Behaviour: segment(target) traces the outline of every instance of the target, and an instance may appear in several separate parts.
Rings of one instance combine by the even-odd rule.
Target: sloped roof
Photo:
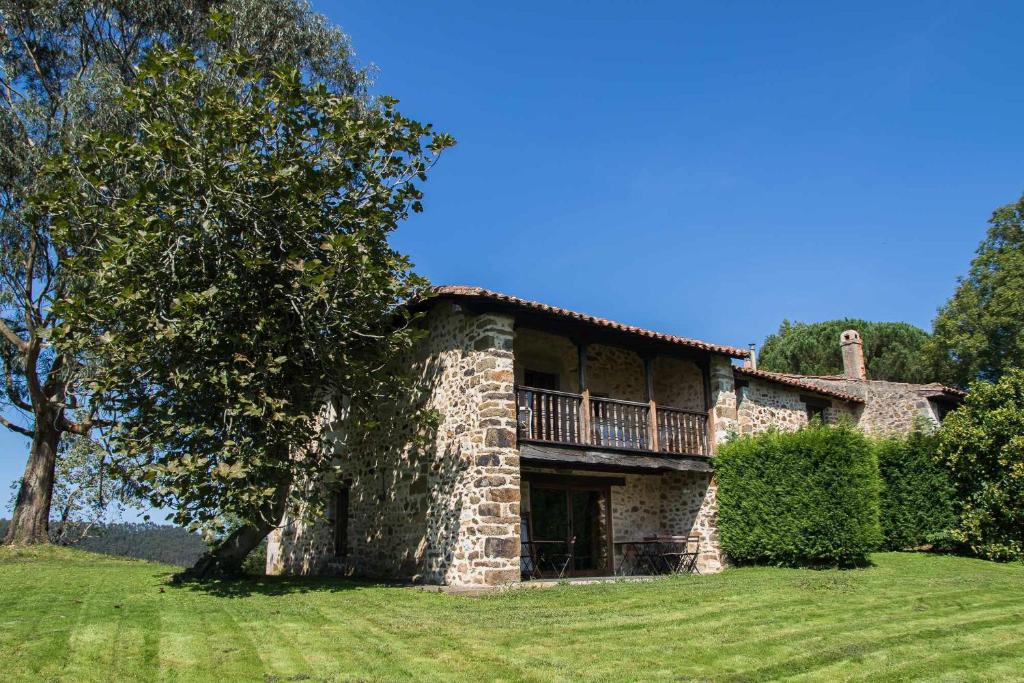
[[[923,396],[932,397],[943,395],[957,399],[962,399],[967,396],[968,392],[936,382],[921,384],[888,380],[864,379],[852,378],[843,374],[823,375],[798,375],[790,373],[774,373],[796,380],[804,379],[819,380],[855,384],[862,382],[869,383],[897,384],[912,387]]]
[[[860,403],[865,403],[864,399],[847,393],[827,388],[820,385],[798,379],[790,375],[742,367],[734,366],[734,373],[746,376],[753,377],[801,389],[813,393],[830,396],[844,401]]]
[[[667,343],[729,356],[735,358],[745,358],[749,356],[749,350],[730,346],[713,344],[695,339],[666,334],[629,325],[546,304],[488,290],[480,287],[459,285],[435,286],[432,290],[436,296],[492,301],[524,310],[541,312],[555,316],[643,337]]]
[[[967,392],[959,389],[940,384],[936,382],[922,385],[919,385],[918,391],[923,394],[930,394],[937,393],[949,395],[961,399],[967,396]]]

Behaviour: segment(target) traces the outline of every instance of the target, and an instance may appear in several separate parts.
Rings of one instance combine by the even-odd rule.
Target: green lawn
[[[437,680],[751,680],[791,677],[825,680],[863,679],[1024,680],[1024,567],[942,556],[877,554],[872,568],[844,571],[733,569],[717,576],[668,578],[645,584],[612,584],[517,591],[476,598],[334,581],[262,580],[198,588],[168,586],[169,567],[60,549],[16,550],[1,548],[0,553],[0,680],[25,680],[314,681]]]

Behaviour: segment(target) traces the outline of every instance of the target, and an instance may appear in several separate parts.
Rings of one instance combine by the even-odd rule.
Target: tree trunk
[[[55,473],[57,450],[61,432],[55,425],[55,416],[49,413],[36,416],[34,434],[24,475],[21,481],[12,518],[4,540],[5,544],[25,545],[49,543],[49,520]]]
[[[214,578],[228,578],[237,577],[242,574],[242,564],[250,552],[257,547],[260,543],[281,520],[284,514],[291,483],[280,483],[272,500],[268,502],[260,512],[260,521],[246,523],[231,533],[219,544],[209,552],[200,557],[193,566],[174,578],[180,580],[204,580]]]

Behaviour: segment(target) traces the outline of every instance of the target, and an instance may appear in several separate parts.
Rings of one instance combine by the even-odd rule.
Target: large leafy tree
[[[154,52],[121,102],[138,123],[135,133],[92,135],[52,170],[56,188],[40,198],[39,210],[53,218],[60,245],[75,254],[65,265],[76,284],[61,301],[59,341],[96,364],[89,381],[105,412],[118,417],[111,439],[118,456],[131,463],[155,505],[173,508],[177,523],[216,531],[238,524],[194,570],[197,575],[232,571],[281,519],[291,494],[313,490],[305,479],[330,470],[331,451],[316,447],[317,415],[327,399],[349,407],[348,429],[359,429],[359,410],[402,389],[402,375],[387,370],[417,337],[404,305],[426,285],[386,239],[410,210],[420,211],[420,182],[451,138],[401,115],[390,98],[369,102],[306,81],[288,65],[264,74],[249,52],[229,48],[209,60],[188,49]]]
[[[979,381],[972,384],[963,405],[946,418],[939,432],[939,457],[950,473],[955,493],[954,504],[958,519],[954,532],[956,539],[967,544],[978,554],[991,559],[1024,559],[1024,368],[1007,371],[997,383]]]
[[[824,375],[843,374],[840,335],[844,330],[855,329],[861,333],[868,375],[871,379],[921,383],[937,380],[924,354],[924,346],[930,336],[925,331],[910,324],[898,322],[873,322],[848,318],[814,323],[784,321],[776,333],[768,336],[761,347],[759,363],[764,370],[810,375]]]
[[[348,37],[297,0],[0,0],[0,372],[0,426],[28,437],[32,445],[5,541],[20,543],[47,542],[55,464],[61,438],[68,433],[90,437],[97,421],[77,380],[80,360],[54,347],[50,339],[63,322],[52,305],[68,291],[63,269],[66,252],[52,242],[50,215],[27,211],[27,198],[45,190],[41,167],[48,158],[74,146],[90,131],[132,131],[137,124],[118,102],[120,90],[135,79],[135,69],[145,52],[159,45],[189,45],[204,53],[216,48],[207,36],[211,7],[233,18],[227,43],[249,47],[257,57],[252,67],[263,71],[280,62],[295,65],[305,76],[343,94],[360,95],[365,91],[365,74],[353,66]],[[84,416],[82,420],[73,419],[71,412]]]
[[[1024,368],[1024,195],[1017,202],[997,209],[992,215],[986,238],[980,244],[966,277],[961,279],[953,296],[940,310],[934,323],[933,340],[929,346],[933,359],[949,373],[959,385],[964,386],[977,379],[996,381],[1011,368]]]

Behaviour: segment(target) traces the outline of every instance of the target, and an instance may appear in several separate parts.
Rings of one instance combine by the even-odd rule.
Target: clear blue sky
[[[376,91],[400,98],[402,111],[454,134],[460,144],[443,158],[426,186],[426,210],[401,229],[395,241],[433,282],[474,284],[668,332],[737,345],[760,341],[784,319],[814,321],[846,316],[911,322],[926,328],[965,270],[993,208],[1017,199],[1024,187],[1021,123],[1024,119],[1023,3],[775,3],[644,2],[442,3],[314,0],[314,6],[349,32],[361,60],[378,66]],[[19,476],[24,463],[24,440],[3,433],[0,437],[0,483]]]

